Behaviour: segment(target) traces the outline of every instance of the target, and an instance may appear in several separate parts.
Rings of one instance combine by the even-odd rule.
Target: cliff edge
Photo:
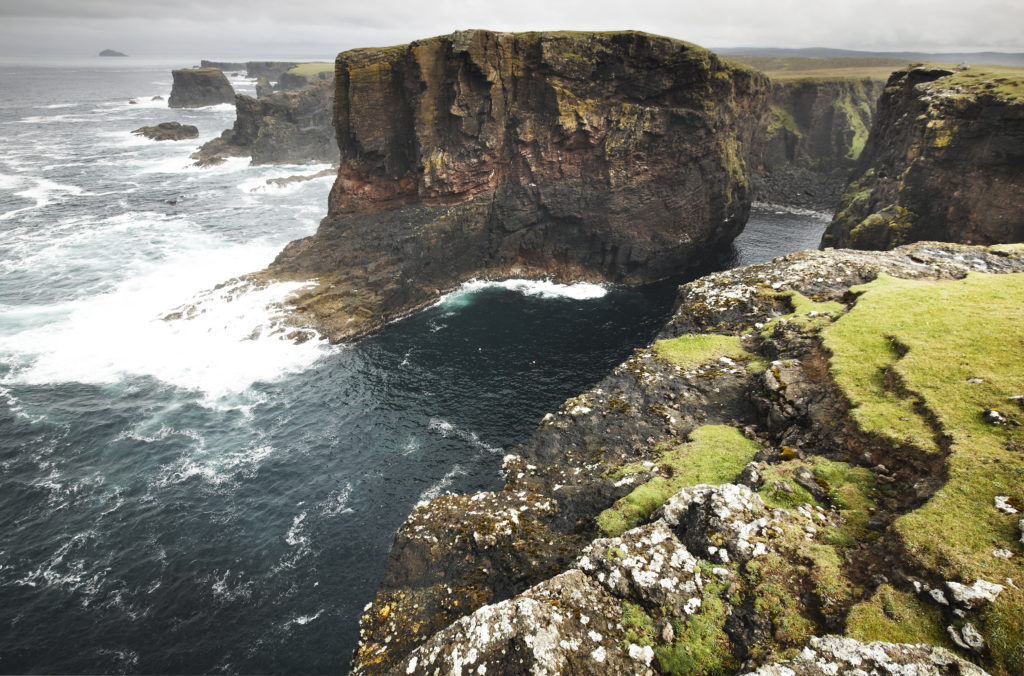
[[[273,277],[317,281],[294,301],[299,316],[335,341],[359,336],[435,300],[441,292],[475,276],[549,276],[559,279],[644,283],[681,273],[714,248],[729,243],[745,225],[750,203],[741,149],[762,122],[768,83],[762,74],[723,61],[707,50],[679,41],[641,33],[500,33],[472,30],[384,49],[360,49],[339,54],[335,67],[334,121],[341,157],[340,171],[329,198],[329,212],[314,236],[289,244],[266,272]]]
[[[820,245],[866,249],[885,249],[921,239],[981,244],[1024,241],[1024,73],[1021,69],[981,66],[956,71],[933,67],[915,67],[896,71],[885,85],[867,144]]]
[[[831,674],[839,673],[1018,674],[1024,671],[1024,494],[1020,478],[1024,472],[1024,338],[1018,320],[1024,305],[1024,247],[1017,245],[983,248],[925,241],[886,252],[810,251],[702,278],[680,288],[678,306],[657,342],[637,352],[594,387],[545,417],[531,439],[504,458],[505,490],[471,495],[444,495],[419,505],[396,535],[378,594],[364,612],[353,669],[356,674],[503,673]]]

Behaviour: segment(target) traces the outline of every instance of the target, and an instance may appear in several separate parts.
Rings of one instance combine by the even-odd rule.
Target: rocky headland
[[[645,283],[680,273],[734,238],[746,222],[750,201],[742,154],[766,115],[767,78],[694,45],[641,33],[545,33],[513,34],[467,31],[391,48],[353,50],[337,56],[334,119],[340,154],[340,172],[329,197],[329,212],[314,236],[288,245],[266,272],[272,277],[318,281],[294,303],[305,320],[335,341],[359,336],[435,300],[443,292],[472,277],[543,276],[557,279]]]
[[[834,218],[822,240],[823,246],[883,249],[923,239],[984,244],[1024,240],[1024,87],[1020,69],[978,66],[959,71],[933,67],[914,67],[895,72],[886,84],[867,143]]]
[[[681,287],[673,315],[654,344],[639,349],[607,377],[545,417],[531,439],[505,456],[503,491],[439,497],[419,504],[396,535],[377,595],[364,611],[353,671],[360,674],[501,673],[1012,674],[1024,672],[1024,333],[1024,246],[921,242],[886,251],[834,249],[796,253],[765,264],[713,274]],[[844,197],[843,213],[872,197],[902,196],[910,185],[965,200],[963,177],[998,177],[998,204],[945,213],[951,238],[972,239],[1021,185],[1020,174],[983,173],[991,166],[1012,167],[1019,120],[1008,97],[1020,80],[964,83],[957,74],[910,68],[891,77],[872,122],[873,80],[776,82],[692,45],[640,33],[499,33],[468,31],[391,48],[347,51],[336,59],[333,114],[341,161],[325,218],[315,236],[291,243],[259,279],[313,279],[316,283],[293,300],[296,316],[334,340],[354,338],[427,303],[468,277],[529,276],[642,283],[678,273],[736,235],[746,218],[754,168],[763,194],[810,200],[851,166],[858,172]],[[794,196],[785,176],[807,177]]]
[[[235,94],[225,75],[219,68],[199,68],[197,69],[177,69],[172,71],[173,83],[171,93],[168,100],[168,106],[172,108],[194,108],[234,102]]]
[[[638,351],[595,387],[545,417],[531,439],[504,458],[505,490],[471,495],[445,495],[418,506],[396,536],[378,594],[363,615],[354,673],[520,673],[823,674],[870,665],[873,673],[982,674],[1018,674],[1024,667],[1024,522],[1022,518],[1024,344],[1018,320],[1024,303],[1024,248],[921,243],[886,252],[808,251],[765,264],[710,275],[681,287],[676,311],[656,343]]]
[[[258,98],[239,94],[233,97],[236,108],[236,119],[232,128],[224,131],[221,136],[206,143],[191,156],[200,167],[221,164],[226,157],[249,156],[253,164],[300,163],[316,162],[337,164],[339,152],[332,123],[333,95],[333,83],[325,82],[295,91],[280,92]]]

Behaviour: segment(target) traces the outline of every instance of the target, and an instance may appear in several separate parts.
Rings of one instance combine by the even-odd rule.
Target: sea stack
[[[173,82],[172,90],[168,102],[170,108],[194,108],[234,102],[234,92],[229,82],[221,70],[216,68],[199,68],[172,70]]]
[[[291,243],[268,269],[273,278],[315,279],[320,283],[296,302],[300,314],[334,341],[355,337],[426,304],[468,278],[524,276],[640,284],[679,274],[734,238],[746,223],[750,202],[741,149],[764,117],[768,84],[763,74],[728,62],[693,44],[642,33],[497,33],[473,29],[390,48],[351,50],[337,57],[334,123],[341,156],[340,172],[329,197],[329,212],[315,236]]]

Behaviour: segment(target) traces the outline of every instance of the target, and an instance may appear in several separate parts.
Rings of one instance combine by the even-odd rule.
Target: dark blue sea
[[[353,345],[333,346],[314,339],[299,346],[283,338],[277,305],[296,286],[283,284],[241,293],[218,283],[267,265],[286,242],[312,233],[325,213],[330,178],[275,187],[266,179],[318,172],[318,165],[251,167],[242,158],[212,169],[191,168],[188,154],[234,122],[231,105],[184,111],[166,108],[173,69],[190,63],[142,64],[96,60],[57,67],[0,66],[0,511],[0,673],[344,673],[356,642],[358,616],[375,591],[394,532],[417,502],[443,493],[499,489],[501,457],[528,437],[546,411],[593,384],[637,347],[650,341],[671,309],[676,281],[641,289],[525,282],[471,283],[427,309]],[[821,215],[788,213],[761,207],[730,255],[708,267],[747,264],[816,245],[826,222]],[[131,129],[172,119],[199,127],[199,140],[157,143],[131,134]],[[164,320],[164,316],[192,303],[202,310],[191,320]],[[253,94],[254,82],[233,76],[236,91]]]

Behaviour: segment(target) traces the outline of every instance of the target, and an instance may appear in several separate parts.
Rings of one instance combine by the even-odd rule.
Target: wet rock
[[[132,131],[133,134],[141,135],[153,140],[160,141],[172,140],[173,141],[197,138],[199,134],[197,127],[190,125],[183,125],[176,121],[174,122],[163,122],[153,126],[147,126],[141,127]]]

